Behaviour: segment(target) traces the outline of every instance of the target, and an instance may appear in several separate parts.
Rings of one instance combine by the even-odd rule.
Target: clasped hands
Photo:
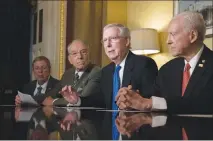
[[[120,134],[125,135],[127,135],[129,139],[132,135],[132,133],[133,133],[141,128],[141,126],[146,125],[151,125],[152,123],[152,118],[151,114],[143,113],[132,113],[126,112],[128,113],[122,112],[121,111],[116,119],[115,124],[116,122],[116,126]]]
[[[120,88],[116,97],[116,104],[118,105],[119,109],[124,110],[133,109],[146,111],[150,111],[152,107],[152,100],[150,99],[145,98],[140,95],[138,90],[136,91],[132,90],[132,86],[130,85],[127,87]]]

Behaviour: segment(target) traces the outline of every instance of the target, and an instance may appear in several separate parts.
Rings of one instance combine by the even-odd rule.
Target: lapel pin
[[[205,63],[205,60],[202,60],[202,63]]]
[[[203,64],[200,64],[197,66],[202,67],[203,67]]]

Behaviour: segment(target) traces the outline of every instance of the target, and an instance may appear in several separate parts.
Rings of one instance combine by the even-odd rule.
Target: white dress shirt
[[[76,69],[75,74],[78,73],[79,79],[80,79],[84,72],[85,71],[77,71]]]
[[[129,53],[129,51],[127,54],[120,64],[119,64],[121,68],[119,72],[120,84],[120,88],[122,86],[123,78],[124,70],[126,59]],[[116,64],[116,66],[117,66],[117,65]]]
[[[166,110],[167,108],[167,104],[165,99],[163,98],[158,97],[154,96],[151,97],[153,105],[152,106],[152,110]],[[196,55],[188,62],[185,60],[184,59],[185,65],[188,63],[189,63],[191,68],[190,68],[189,72],[190,70],[190,76],[191,76],[199,60],[204,48],[204,46],[202,46],[202,47]],[[184,68],[185,70],[185,67]]]
[[[44,84],[40,85],[38,84],[38,80],[36,86],[36,87],[34,91],[34,96],[37,94],[38,90],[37,88],[40,87],[42,87],[41,93],[44,94],[45,94],[47,87],[47,83],[48,85],[49,77],[48,79]]]

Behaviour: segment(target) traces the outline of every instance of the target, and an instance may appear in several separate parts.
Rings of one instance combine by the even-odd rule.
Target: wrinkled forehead
[[[105,38],[113,36],[119,36],[120,32],[119,28],[117,27],[109,27],[105,29],[104,28],[103,34],[103,38]]]
[[[176,19],[172,19],[168,26],[168,32],[176,31],[177,30],[181,30],[184,26],[184,22],[182,18],[174,18]]]

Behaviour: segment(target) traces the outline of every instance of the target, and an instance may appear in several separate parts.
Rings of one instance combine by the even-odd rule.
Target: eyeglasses
[[[112,37],[104,38],[101,42],[102,44],[106,44],[108,42],[106,41],[111,41],[113,43],[119,42],[119,39],[124,38],[126,37],[117,36]]]
[[[88,51],[85,49],[83,50],[78,51],[80,52],[74,52],[74,51],[69,54],[74,57],[75,57],[79,54],[83,55],[87,55]]]

